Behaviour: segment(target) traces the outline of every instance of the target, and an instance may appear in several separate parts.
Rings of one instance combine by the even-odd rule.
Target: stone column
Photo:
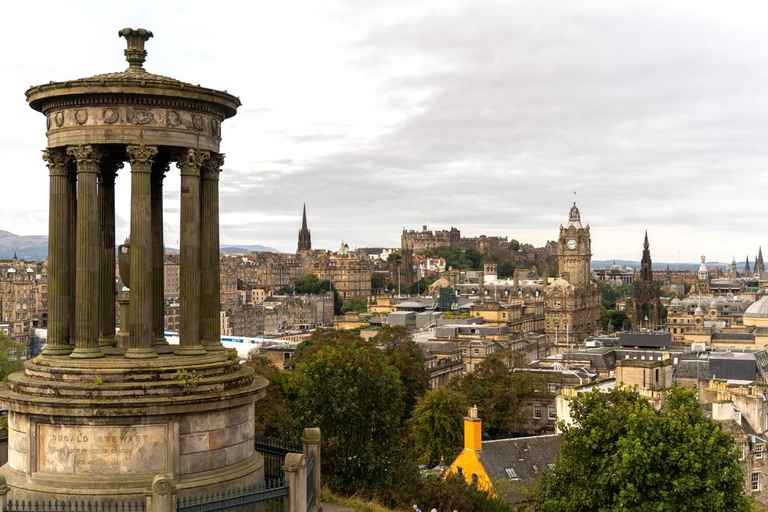
[[[220,314],[220,255],[219,232],[219,175],[224,159],[224,155],[213,154],[210,159],[203,164],[201,178],[201,330],[202,346],[209,351],[215,351],[224,350],[220,336],[221,325]]]
[[[76,275],[75,348],[69,357],[76,358],[87,358],[104,357],[98,345],[99,330],[98,323],[99,288],[100,220],[98,214],[98,174],[101,160],[107,154],[97,146],[81,145],[67,148],[67,153],[74,157],[77,167],[77,226]]]
[[[157,356],[154,346],[153,317],[153,252],[151,206],[152,170],[153,158],[159,152],[156,146],[130,145],[125,148],[131,171],[130,282],[130,346],[125,355],[126,358],[153,358]]]
[[[201,355],[206,353],[201,343],[200,332],[200,217],[201,213],[200,200],[200,169],[202,164],[211,157],[209,152],[192,149],[188,149],[177,155],[177,165],[181,172],[180,227],[180,345],[175,354],[179,355]]]
[[[151,208],[152,230],[152,251],[153,259],[152,308],[154,341],[155,345],[169,345],[164,336],[164,245],[163,222],[163,193],[162,188],[165,175],[169,168],[168,162],[162,161],[157,163],[153,166],[152,175]]]
[[[100,212],[101,222],[100,244],[101,250],[99,265],[100,290],[99,303],[99,346],[112,346],[115,342],[116,323],[115,300],[116,296],[115,283],[115,218],[114,187],[117,170],[123,168],[123,163],[115,160],[110,160],[102,164],[99,183]]]
[[[75,321],[76,309],[76,281],[77,233],[77,176],[76,167],[74,166],[70,171],[69,180],[70,193],[69,194],[69,245],[68,249],[69,253],[69,291],[70,289],[69,312],[70,318],[69,322],[70,328],[70,342],[73,346],[76,334],[76,325]]]
[[[304,428],[302,436],[303,454],[309,459],[311,453],[314,459],[313,463],[312,481],[307,483],[307,488],[313,489],[311,502],[307,504],[309,512],[317,510],[321,507],[321,501],[320,497],[321,489],[321,454],[320,450],[321,436],[321,429],[316,428]],[[311,476],[307,474],[307,480]]]
[[[284,472],[286,483],[289,487],[288,502],[288,512],[308,512],[307,503],[306,464],[306,456],[298,453],[287,453],[282,468]]]
[[[70,325],[70,297],[71,293],[70,270],[70,217],[71,189],[69,177],[69,169],[71,158],[63,148],[45,150],[42,155],[50,171],[49,216],[48,285],[48,338],[43,355],[68,355],[72,352]]]

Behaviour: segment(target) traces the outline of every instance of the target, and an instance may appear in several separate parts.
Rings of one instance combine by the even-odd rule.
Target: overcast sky
[[[343,238],[351,247],[399,245],[401,229],[458,227],[464,236],[501,235],[538,245],[557,237],[575,195],[584,222],[591,224],[594,259],[640,259],[644,229],[648,229],[654,261],[696,261],[702,253],[711,260],[752,259],[765,238],[768,182],[768,3],[729,1],[420,1],[136,1],[128,2],[47,1],[2,3],[0,106],[0,229],[26,235],[47,233],[48,175],[39,153],[46,146],[44,117],[27,106],[23,93],[29,86],[125,69],[125,41],[116,35],[123,26],[153,30],[146,70],[239,95],[243,104],[236,117],[223,123],[222,244],[263,244],[295,252],[302,205],[306,201],[314,248],[336,249]],[[178,236],[178,173],[166,178],[166,245],[174,245]],[[128,235],[129,173],[125,168],[118,178],[118,241]]]

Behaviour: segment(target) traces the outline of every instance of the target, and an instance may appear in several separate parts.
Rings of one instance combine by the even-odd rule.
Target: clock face
[[[574,239],[569,239],[567,242],[567,247],[570,249],[575,249],[577,246],[577,241]]]

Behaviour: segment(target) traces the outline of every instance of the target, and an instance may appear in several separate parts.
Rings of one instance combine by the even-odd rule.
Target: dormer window
[[[508,477],[512,480],[519,480],[518,476],[513,468],[505,468],[505,471]]]

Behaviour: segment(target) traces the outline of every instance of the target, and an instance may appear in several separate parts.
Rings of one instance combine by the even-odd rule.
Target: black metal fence
[[[145,503],[143,500],[130,501],[93,501],[77,500],[55,501],[51,500],[47,501],[29,500],[8,500],[6,507],[7,512],[145,512]]]
[[[282,468],[285,458],[288,453],[302,453],[303,450],[301,444],[292,443],[279,439],[262,436],[255,436],[255,450],[261,454],[264,458],[264,464],[265,478],[270,479],[281,479],[285,477]]]
[[[236,487],[225,491],[202,493],[176,499],[176,512],[212,512],[217,511],[240,512],[286,512],[289,488],[284,480],[269,480],[264,484],[258,484],[242,487]]]

